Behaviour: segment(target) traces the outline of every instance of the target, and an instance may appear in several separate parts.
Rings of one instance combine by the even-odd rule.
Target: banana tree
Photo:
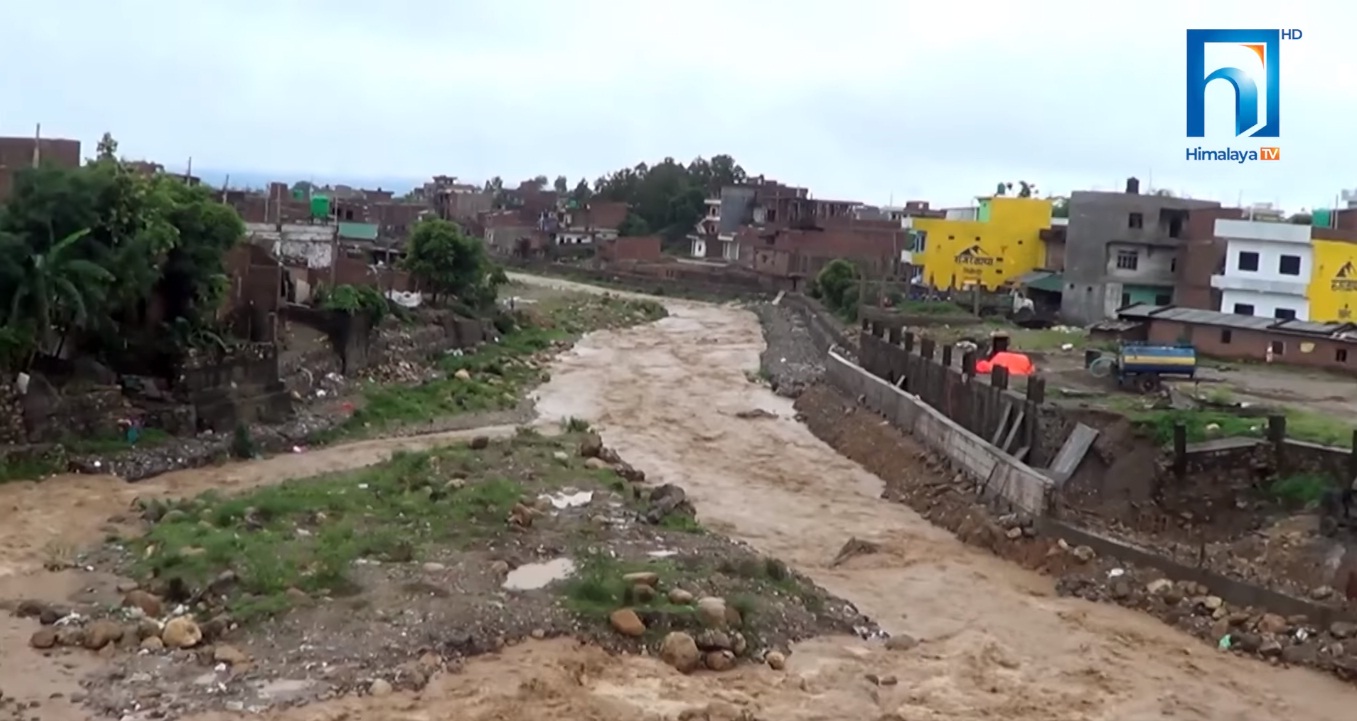
[[[59,353],[69,331],[88,322],[91,305],[100,302],[105,288],[113,279],[112,273],[96,263],[74,256],[77,245],[90,231],[83,228],[55,242],[42,252],[29,251],[28,256],[20,261],[24,271],[16,286],[10,303],[9,322],[16,324],[26,320],[33,324],[40,345],[49,345],[55,328],[61,326],[61,334],[55,352]]]

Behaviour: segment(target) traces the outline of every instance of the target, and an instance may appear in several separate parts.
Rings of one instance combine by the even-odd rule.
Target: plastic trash
[[[1232,634],[1226,634],[1219,639],[1218,644],[1218,649],[1223,650],[1229,650],[1232,645]]]

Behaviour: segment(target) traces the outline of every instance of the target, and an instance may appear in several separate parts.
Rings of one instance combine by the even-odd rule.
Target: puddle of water
[[[558,558],[547,562],[527,564],[522,565],[508,573],[503,584],[504,588],[511,590],[533,590],[542,588],[553,582],[567,578],[575,571],[575,565],[572,559],[566,558]]]
[[[592,502],[593,496],[593,491],[579,491],[577,492],[563,492],[552,494],[544,494],[539,497],[546,500],[556,509],[561,510],[577,507],[585,506]]]

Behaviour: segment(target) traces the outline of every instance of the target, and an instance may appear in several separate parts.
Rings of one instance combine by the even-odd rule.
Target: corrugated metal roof
[[[1327,337],[1354,330],[1353,324],[1330,322],[1325,323],[1287,319],[1280,319],[1232,314],[1208,310],[1144,304],[1136,304],[1118,311],[1118,318],[1129,320],[1165,320],[1189,324],[1203,325],[1244,330],[1282,332],[1296,334]]]
[[[1054,271],[1034,270],[1022,274],[1012,279],[1013,283],[1019,285],[1025,285],[1054,275]]]

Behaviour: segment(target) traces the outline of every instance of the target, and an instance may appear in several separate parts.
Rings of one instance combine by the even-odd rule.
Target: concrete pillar
[[[1173,429],[1173,445],[1174,451],[1173,468],[1175,477],[1180,481],[1185,478],[1187,470],[1187,436],[1185,422],[1175,422]]]
[[[929,360],[934,359],[935,340],[931,338],[926,338],[922,340],[920,347],[920,356]]]
[[[1347,472],[1347,478],[1343,479],[1345,484],[1349,484],[1355,479],[1357,479],[1357,429],[1353,429],[1352,440]]]
[[[881,323],[877,321],[871,321],[870,326],[870,331],[872,335],[879,338],[883,336],[883,328]]]
[[[912,353],[915,347],[916,335],[911,331],[906,331],[904,334],[904,347],[907,353]]]
[[[963,374],[968,379],[972,379],[976,374],[976,355],[975,351],[968,351],[963,354],[962,363],[962,368]]]
[[[865,331],[869,329],[869,320],[865,317],[860,318],[860,326],[861,330]]]
[[[991,385],[1000,390],[1007,390],[1009,387],[1009,373],[1006,367],[996,365],[992,370],[990,376]]]
[[[888,339],[891,344],[897,346],[900,344],[901,338],[901,328],[898,326],[893,326],[888,329]]]
[[[1282,476],[1287,472],[1286,445],[1286,417],[1282,415],[1273,415],[1268,417],[1267,436],[1273,448],[1275,473]]]
[[[1038,404],[1044,403],[1044,399],[1046,388],[1046,380],[1043,376],[1037,375],[1029,377],[1027,388],[1027,399],[1033,403]]]
[[[953,361],[954,346],[950,344],[942,346],[942,365],[947,368],[951,368]]]

